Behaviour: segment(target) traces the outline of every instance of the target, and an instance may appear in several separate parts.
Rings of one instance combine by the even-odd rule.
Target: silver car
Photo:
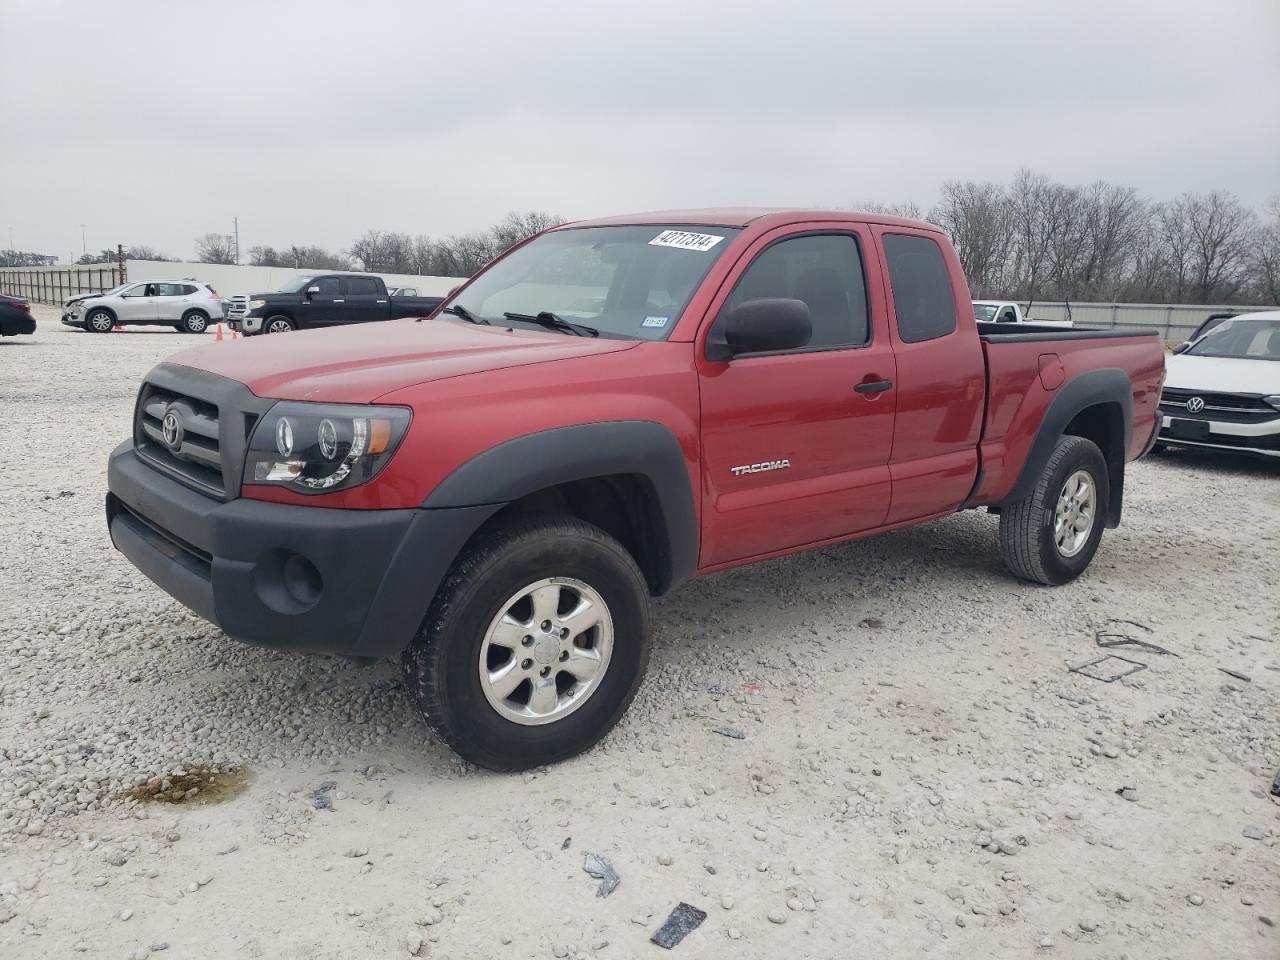
[[[210,324],[222,321],[224,312],[222,298],[211,285],[191,280],[146,280],[127,283],[106,292],[69,298],[63,305],[62,323],[82,327],[87,331],[104,333],[123,325],[166,325],[185,333],[204,333]]]

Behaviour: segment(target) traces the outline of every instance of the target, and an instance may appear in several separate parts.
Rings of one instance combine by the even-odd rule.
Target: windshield
[[[314,278],[310,276],[301,276],[287,282],[279,288],[278,292],[291,293],[298,292],[311,283]]]
[[[668,337],[697,286],[739,230],[722,227],[647,225],[573,228],[545,233],[485,270],[453,301],[484,321],[505,325],[526,323],[504,317],[508,312],[533,316],[549,311],[568,321],[589,325],[606,337],[659,340]]]
[[[975,318],[979,321],[988,322],[994,319],[998,309],[997,305],[979,304],[974,304]]]
[[[1190,355],[1213,357],[1270,360],[1280,360],[1280,320],[1238,318],[1225,321],[1205,335],[1185,352]]]

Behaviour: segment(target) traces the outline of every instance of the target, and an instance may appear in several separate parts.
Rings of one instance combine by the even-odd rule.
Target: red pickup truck
[[[978,324],[959,261],[945,237],[932,225],[884,216],[829,212],[713,210],[621,217],[556,227],[510,250],[451,295],[431,318],[197,347],[153,368],[140,388],[131,437],[111,454],[106,509],[112,541],[146,576],[231,636],[254,643],[362,657],[401,656],[406,686],[432,728],[463,758],[493,769],[523,769],[574,755],[602,738],[625,711],[641,680],[649,653],[649,601],[693,576],[983,507],[999,515],[1001,553],[1013,575],[1042,584],[1064,584],[1088,567],[1103,531],[1120,521],[1125,466],[1154,443],[1165,356],[1156,333]]]

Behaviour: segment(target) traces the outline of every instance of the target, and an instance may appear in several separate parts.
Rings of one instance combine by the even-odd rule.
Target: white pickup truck
[[[1073,320],[1048,320],[1030,319],[1024,316],[1019,304],[1014,302],[994,301],[973,301],[975,318],[980,322],[1015,323],[1030,323],[1047,326],[1066,327],[1073,327]]]

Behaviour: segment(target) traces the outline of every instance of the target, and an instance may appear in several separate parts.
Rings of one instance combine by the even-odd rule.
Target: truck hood
[[[523,365],[623,351],[635,347],[639,341],[577,337],[550,332],[513,330],[498,326],[475,326],[449,320],[416,321],[409,319],[211,343],[175,354],[168,362],[204,370],[245,384],[255,395],[266,398],[354,403],[367,403],[414,384]]]
[[[1204,357],[1183,354],[1168,357],[1166,363],[1166,386],[1178,389],[1199,390],[1208,392],[1254,394],[1280,394],[1280,362],[1263,359]]]

